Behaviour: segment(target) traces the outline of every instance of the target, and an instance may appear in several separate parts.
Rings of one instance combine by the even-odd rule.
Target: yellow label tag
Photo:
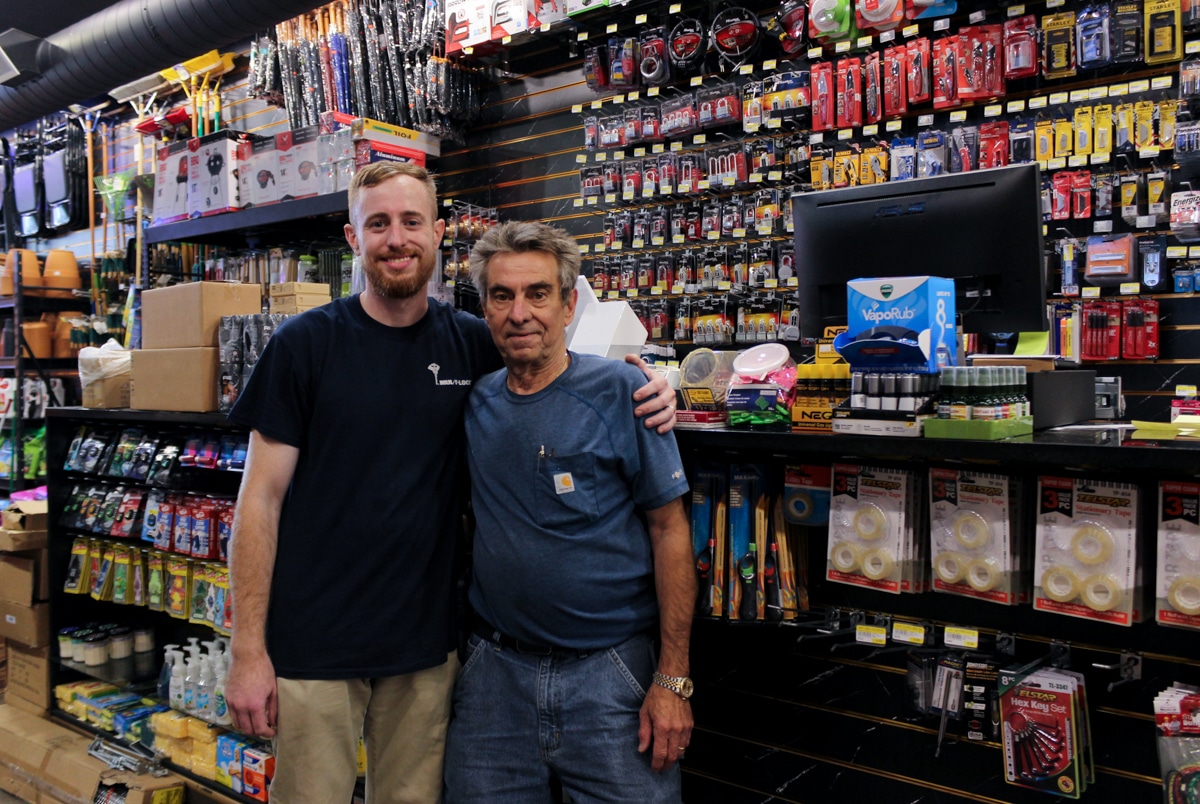
[[[1025,14],[1025,5],[1015,5],[1009,7],[1007,10],[1007,16],[1011,18],[1020,16]]]
[[[692,76],[689,83],[691,87],[697,87],[702,85],[703,81],[703,76],[698,76]]]
[[[919,26],[916,24],[912,24],[904,27],[902,30],[902,35],[907,38],[915,37],[919,32]]]
[[[1135,295],[1139,293],[1141,289],[1140,287],[1140,283],[1136,282],[1130,282],[1126,283],[1120,283],[1119,290],[1120,295]]]
[[[851,48],[851,44],[848,40],[835,43],[835,53],[841,54],[849,52]]]
[[[602,162],[607,161],[608,156],[607,153],[602,152],[596,153],[594,157],[596,162]]]
[[[707,139],[705,134],[696,134],[693,138],[693,145],[701,145],[706,143]]]
[[[1089,286],[1081,288],[1081,294],[1082,298],[1100,298],[1100,288]]]
[[[1187,258],[1188,247],[1178,246],[1169,246],[1166,250],[1166,257],[1170,259]]]
[[[583,108],[582,104],[574,104],[571,108],[571,112],[578,114],[582,112]]]
[[[902,120],[890,120],[885,123],[885,131],[889,132],[893,132],[898,131],[902,129]]]
[[[1193,385],[1176,385],[1175,392],[1176,396],[1191,397],[1195,397],[1197,394],[1197,386]]]
[[[1030,98],[1028,102],[1028,108],[1032,109],[1045,108],[1048,102],[1046,96],[1040,96],[1038,97]]]
[[[873,124],[868,126],[864,126],[862,130],[862,135],[866,137],[872,137],[877,136],[879,132],[878,125]]]
[[[954,123],[957,122],[962,122],[966,120],[966,110],[957,110],[950,113],[949,118],[950,122]]]
[[[886,628],[878,626],[860,624],[856,626],[856,643],[879,645],[886,645],[887,637],[887,632]]]
[[[1057,93],[1052,93],[1049,97],[1049,103],[1053,105],[1059,105],[1067,103],[1070,97],[1068,92],[1059,92]]]
[[[587,31],[577,33],[577,41],[582,42],[587,41],[589,35]]]
[[[777,66],[777,61],[773,59],[763,61],[762,68],[764,71],[768,71],[775,70]]]
[[[858,49],[870,48],[872,44],[873,38],[870,36],[864,36],[858,38],[856,45]]]
[[[972,629],[949,626],[945,630],[944,637],[945,645],[949,647],[954,647],[970,649],[974,649],[978,648],[979,642],[979,631]]]
[[[908,623],[898,622],[893,622],[891,635],[893,640],[901,643],[920,646],[925,644],[926,636],[925,627]]]
[[[808,48],[807,55],[810,60],[814,59],[818,59],[822,57],[823,53],[823,49],[819,47]]]
[[[648,19],[647,14],[640,14],[635,17],[635,25],[647,24]]]
[[[1003,107],[999,104],[993,104],[984,107],[984,116],[988,118],[998,116],[1002,113]]]

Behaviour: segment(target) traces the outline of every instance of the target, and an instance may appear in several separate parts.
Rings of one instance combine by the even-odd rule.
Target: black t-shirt
[[[432,300],[423,320],[410,327],[392,328],[369,318],[357,296],[336,301],[286,321],[270,339],[229,419],[301,450],[281,518],[267,624],[267,648],[278,676],[306,679],[368,678],[404,674],[441,665],[453,647],[453,561],[465,481],[463,414],[474,380],[502,365],[485,322]]]

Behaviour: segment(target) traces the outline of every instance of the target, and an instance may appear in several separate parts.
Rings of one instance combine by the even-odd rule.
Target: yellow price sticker
[[[886,645],[887,639],[887,630],[883,627],[871,625],[859,624],[856,628],[855,638],[857,643],[877,645]]]
[[[972,629],[949,626],[945,628],[944,639],[946,647],[953,647],[969,649],[976,649],[979,645],[979,631]]]

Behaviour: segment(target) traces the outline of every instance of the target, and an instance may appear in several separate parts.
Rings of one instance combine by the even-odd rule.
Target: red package
[[[861,59],[857,57],[839,59],[837,66],[837,120],[836,124],[838,128],[850,128],[862,125],[862,114],[863,96]]]
[[[868,54],[863,65],[863,103],[864,111],[863,118],[868,125],[880,122],[883,116],[882,93],[881,58],[878,52]]]
[[[1004,51],[1004,77],[1009,80],[1035,76],[1039,71],[1039,50],[1037,38],[1038,34],[1037,19],[1035,15],[1029,14],[1007,21],[1004,25],[1003,37]]]
[[[979,159],[979,168],[984,169],[1005,166],[1009,161],[1009,126],[1008,121],[992,121],[981,125],[980,130]]]
[[[961,101],[958,95],[959,69],[962,57],[959,36],[948,36],[934,42],[932,53],[933,85],[933,105],[935,109],[941,109],[959,106]]]
[[[835,117],[833,113],[836,90],[832,64],[825,62],[812,65],[811,70],[811,84],[813,88],[812,131],[830,131],[835,127]]]
[[[1091,192],[1091,171],[1077,171],[1072,174],[1072,217],[1076,219],[1087,219],[1092,217]]]
[[[921,37],[910,41],[906,44],[907,56],[907,98],[909,103],[918,104],[930,101],[932,97],[930,74],[930,58],[931,50],[929,38]]]
[[[1001,25],[980,25],[960,29],[956,82],[958,98],[966,100],[977,100],[1004,95],[1003,67],[1001,55],[1003,36]]]
[[[907,82],[905,78],[907,60],[906,56],[907,50],[902,46],[890,46],[884,50],[882,69],[882,100],[883,114],[888,117],[906,114],[908,110],[907,95]]]

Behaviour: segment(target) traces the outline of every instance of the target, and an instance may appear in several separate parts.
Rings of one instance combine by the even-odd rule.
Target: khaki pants
[[[277,770],[269,792],[273,804],[307,804],[311,802],[347,804],[351,801],[357,774],[356,752],[358,736],[363,735],[367,757],[367,804],[435,804],[441,800],[444,749],[454,683],[459,664],[454,652],[442,666],[406,675],[374,679],[326,680],[277,679],[279,709],[277,734],[273,742]]]

